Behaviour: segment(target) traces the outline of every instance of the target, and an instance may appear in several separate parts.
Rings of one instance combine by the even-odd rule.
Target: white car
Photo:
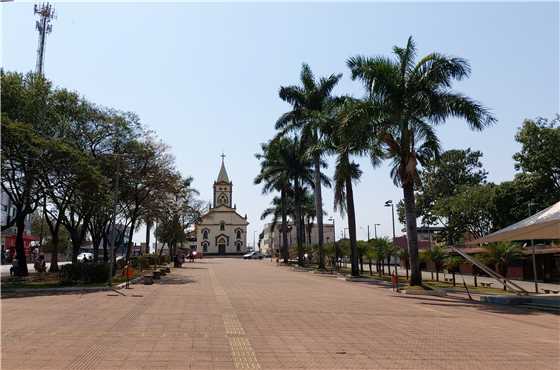
[[[256,251],[252,251],[254,252],[250,252],[244,255],[243,254],[243,259],[262,259],[263,257],[263,256],[260,252]]]
[[[84,252],[85,253],[80,253],[77,257],[77,259],[78,261],[83,262],[87,259],[89,261],[93,261],[93,255],[92,253]]]

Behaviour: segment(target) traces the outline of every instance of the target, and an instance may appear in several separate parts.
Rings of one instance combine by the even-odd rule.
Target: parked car
[[[77,257],[77,260],[80,262],[85,262],[86,260],[89,261],[93,261],[93,253],[86,252],[82,252],[84,253],[80,253]]]
[[[252,251],[254,252],[250,252],[244,255],[243,254],[243,259],[261,259],[264,257],[261,253],[257,251]]]

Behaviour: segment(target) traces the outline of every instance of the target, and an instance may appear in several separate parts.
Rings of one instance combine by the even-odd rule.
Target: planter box
[[[151,275],[144,275],[143,278],[143,284],[146,285],[152,285],[154,283],[153,280],[153,276]]]

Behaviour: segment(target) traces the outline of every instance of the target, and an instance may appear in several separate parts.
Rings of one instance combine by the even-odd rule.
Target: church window
[[[236,238],[239,239],[241,239],[241,231],[239,230],[237,230],[236,234]]]
[[[237,242],[236,244],[236,248],[237,252],[241,251],[242,242],[241,244],[241,242]]]
[[[208,242],[204,242],[203,244],[202,242],[203,251],[205,254],[208,250]]]
[[[220,230],[223,231],[225,230],[225,223],[226,222],[222,221],[220,223]]]
[[[208,238],[208,231],[206,228],[205,231],[204,229],[202,233],[203,235],[203,239],[207,240]]]

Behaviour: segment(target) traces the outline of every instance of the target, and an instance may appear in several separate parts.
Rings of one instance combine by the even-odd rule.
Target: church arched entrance
[[[226,242],[224,238],[220,238],[219,240],[218,238],[218,254],[221,255],[225,255],[226,251]]]

